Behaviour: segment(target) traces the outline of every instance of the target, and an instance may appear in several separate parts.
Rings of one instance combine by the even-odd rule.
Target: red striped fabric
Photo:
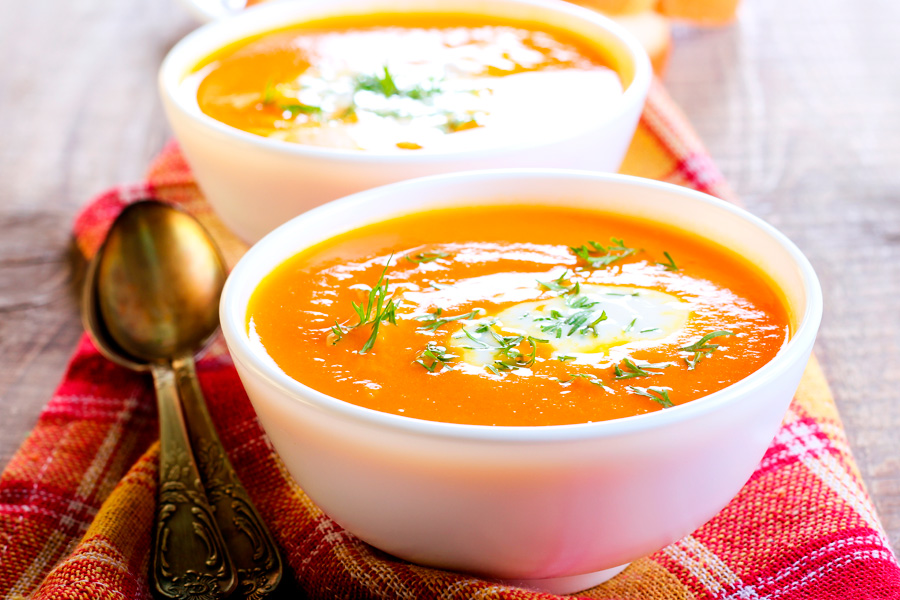
[[[156,417],[151,383],[146,376],[128,372],[108,362],[83,338],[60,385],[34,429],[0,477],[0,597],[45,599],[148,598],[147,565],[156,482]],[[725,509],[693,534],[633,564],[619,576],[579,595],[586,598],[646,599],[699,598],[709,599],[900,598],[900,570],[850,453],[835,406],[819,367],[813,359],[779,432],[751,480]],[[404,563],[358,541],[326,517],[288,476],[260,428],[226,352],[216,344],[198,364],[198,373],[222,440],[239,475],[272,530],[289,567],[285,583],[285,594],[315,598],[445,598],[532,599],[552,596]],[[730,198],[725,182],[677,108],[659,86],[655,86],[623,169],[629,173],[671,181]],[[195,185],[176,145],[170,145],[157,160],[144,183],[108,191],[89,204],[73,226],[79,248],[88,256],[97,248],[111,220],[125,204],[150,195],[187,206],[216,234],[228,257],[234,261],[244,249],[215,219]]]

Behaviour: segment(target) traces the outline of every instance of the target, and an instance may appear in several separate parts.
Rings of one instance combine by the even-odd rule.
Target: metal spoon
[[[141,201],[124,208],[87,271],[83,308],[85,326],[101,352],[111,360],[130,369],[152,372],[158,400],[160,423],[160,488],[150,573],[157,593],[168,598],[225,598],[240,583],[244,597],[256,600],[268,594],[280,582],[282,564],[273,540],[238,479],[217,437],[196,378],[192,355],[210,340],[218,327],[218,301],[225,278],[224,261],[203,227],[187,213],[157,201]]]

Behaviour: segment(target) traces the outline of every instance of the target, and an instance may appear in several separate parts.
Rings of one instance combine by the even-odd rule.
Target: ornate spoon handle
[[[194,362],[192,356],[182,356],[172,361],[191,442],[208,497],[238,575],[240,596],[249,600],[260,600],[274,590],[282,577],[282,563],[275,542],[239,480],[224,450],[214,427],[198,382]]]
[[[151,575],[156,593],[164,598],[217,600],[227,596],[235,589],[236,577],[222,538],[205,495],[186,431],[173,370],[168,365],[152,364],[151,366],[158,402],[161,446],[157,511],[151,560]]]

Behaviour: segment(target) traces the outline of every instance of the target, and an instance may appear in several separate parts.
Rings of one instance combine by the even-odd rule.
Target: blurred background
[[[900,35],[900,4],[891,0],[744,0],[735,23],[707,28],[675,22],[663,83],[690,119],[739,198],[749,210],[781,229],[807,254],[819,274],[825,293],[825,315],[816,351],[834,393],[855,458],[896,551],[900,549],[900,291]],[[70,225],[75,214],[91,197],[114,185],[140,181],[149,162],[170,137],[156,90],[156,70],[169,48],[198,24],[175,0],[32,0],[0,3],[0,255],[0,467],[6,464],[56,387],[82,332],[78,314],[81,265],[70,249]]]

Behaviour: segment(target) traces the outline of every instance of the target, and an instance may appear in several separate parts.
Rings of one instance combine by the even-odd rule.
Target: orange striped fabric
[[[151,383],[144,375],[127,372],[102,358],[85,337],[79,345],[61,385],[41,415],[38,424],[0,477],[0,597],[46,599],[149,598],[147,567],[156,482],[156,419]],[[833,400],[818,365],[813,358],[779,432],[751,480],[725,509],[693,534],[635,563],[611,581],[581,593],[580,597],[602,599],[703,599],[900,598],[900,570],[852,459]],[[287,474],[262,432],[225,350],[219,344],[198,365],[199,376],[225,446],[241,478],[276,537],[289,568],[284,595],[318,598],[440,598],[533,599],[553,596],[405,563],[362,543],[344,531],[317,508]],[[655,84],[623,170],[629,173],[673,182],[729,198],[728,188],[687,122],[660,86]],[[197,189],[176,145],[170,145],[155,162],[143,184],[115,189],[95,199],[76,220],[75,233],[78,246],[87,257],[93,253],[119,209],[135,199],[152,196],[188,207],[214,232],[232,262],[246,249],[217,222]]]

